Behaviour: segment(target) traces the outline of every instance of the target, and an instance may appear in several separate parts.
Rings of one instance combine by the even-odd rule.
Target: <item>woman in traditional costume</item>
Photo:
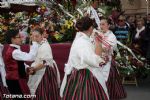
[[[32,95],[36,95],[36,98],[33,99],[40,100],[58,100],[59,98],[59,90],[60,78],[58,69],[56,64],[54,60],[53,59],[52,51],[50,46],[47,40],[47,39],[44,38],[43,30],[40,28],[35,28],[31,33],[34,38],[34,35],[37,39],[39,44],[39,48],[34,62],[31,65],[31,67],[34,69],[29,71],[31,72],[28,73],[32,74],[29,76],[28,85],[30,89],[30,91]]]
[[[121,81],[120,78],[119,74],[115,65],[115,61],[113,59],[113,52],[117,47],[117,41],[116,37],[113,33],[113,32],[109,30],[109,20],[105,19],[102,19],[100,25],[101,33],[97,34],[100,35],[97,37],[102,37],[103,46],[102,44],[103,51],[102,56],[105,56],[103,57],[108,58],[108,60],[106,64],[106,65],[103,66],[103,68],[102,72],[106,82],[107,82],[107,86],[110,99],[111,100],[119,100],[126,97],[126,93],[124,89]]]
[[[96,50],[94,47],[91,41],[90,40],[90,35],[92,34],[93,28],[92,24],[93,26],[92,20],[88,17],[84,17],[80,19],[79,19],[76,24],[77,29],[79,30],[81,35],[76,38],[73,43],[71,49],[68,62],[65,67],[65,74],[60,90],[60,96],[61,96],[63,100],[76,100],[74,99],[83,100],[109,100],[108,94],[107,91],[106,84],[102,76],[101,69],[101,64],[103,64],[106,62],[99,56],[101,53],[101,45],[100,47],[98,40],[96,43]]]
[[[147,52],[148,39],[147,34],[148,34],[146,29],[145,26],[144,19],[140,18],[141,19],[137,19],[136,23],[137,27],[136,25],[136,30],[134,34],[133,32],[132,42],[133,46],[132,44],[133,49],[137,50],[140,54],[141,52],[141,55],[145,57]]]

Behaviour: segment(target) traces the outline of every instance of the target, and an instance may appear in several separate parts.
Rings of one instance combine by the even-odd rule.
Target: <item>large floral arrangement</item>
[[[84,16],[85,12],[87,12],[87,11],[91,5],[92,0],[86,1],[87,0],[75,1],[76,5],[73,4],[73,2],[69,2],[65,1],[61,2],[62,4],[62,5],[57,2],[53,1],[55,0],[51,0],[49,1],[41,2],[37,2],[38,5],[40,5],[36,13],[30,14],[29,18],[27,19],[26,18],[26,14],[23,13],[25,12],[21,12],[14,14],[10,13],[9,16],[10,23],[7,27],[11,28],[17,26],[21,27],[22,29],[22,25],[19,24],[23,24],[25,20],[32,20],[38,21],[41,22],[39,20],[43,21],[44,19],[45,27],[49,26],[50,28],[51,29],[47,29],[48,33],[51,35],[52,41],[53,42],[60,42],[73,41],[76,31],[74,26],[75,20],[83,16]],[[99,6],[97,10],[99,15],[105,15],[105,16],[110,14],[111,8],[105,5],[97,5]],[[45,17],[47,19],[48,21],[45,21]],[[50,24],[52,25],[48,25],[47,22]],[[0,27],[4,27],[4,25],[3,25]],[[67,1],[72,1],[70,0],[69,0]],[[1,29],[2,31],[2,28]]]
[[[116,55],[115,58],[116,63],[118,67],[117,67],[121,75],[123,75],[128,76],[133,75],[137,77],[142,78],[146,77],[150,72],[150,66],[146,60],[146,58],[145,58],[136,50],[131,49],[128,47],[124,45],[118,45],[118,50]]]

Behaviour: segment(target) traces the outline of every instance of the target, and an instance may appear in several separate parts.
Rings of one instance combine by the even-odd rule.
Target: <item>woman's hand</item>
[[[103,44],[102,43],[97,36],[96,38],[95,36],[95,43],[96,47],[98,44],[99,46]]]
[[[35,66],[34,69],[36,71],[37,71],[45,67],[45,65],[43,64],[39,64]]]
[[[95,37],[95,43],[96,49],[95,47],[95,52],[97,55],[101,55],[102,53],[102,45],[101,41],[99,41],[98,37]]]
[[[27,74],[32,75],[34,75],[36,71],[35,71],[34,67],[28,67],[27,70]]]

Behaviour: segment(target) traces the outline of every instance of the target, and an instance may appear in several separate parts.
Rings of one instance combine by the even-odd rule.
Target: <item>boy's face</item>
[[[22,43],[22,38],[20,34],[19,33],[13,38],[12,39],[12,43],[17,45],[21,45]]]

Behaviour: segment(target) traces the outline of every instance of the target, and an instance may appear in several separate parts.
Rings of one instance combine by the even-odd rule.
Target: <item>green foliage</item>
[[[113,8],[113,7],[105,5],[103,5],[98,8],[101,8],[103,10],[104,10],[105,13],[102,14],[106,17],[108,17],[110,15],[111,15]]]
[[[138,61],[134,58],[132,56],[127,50],[120,47],[118,53],[120,53],[116,55],[115,60],[118,67],[117,67],[119,71],[120,74],[123,75],[127,76],[134,75],[138,77],[139,78],[143,78],[147,76],[149,73],[150,75],[150,65],[145,61],[147,60],[140,55],[141,54],[136,54],[137,58],[141,61],[140,62]]]
[[[74,27],[70,27],[72,28],[66,30],[63,36],[62,41],[62,42],[69,41],[73,41],[73,40],[75,36],[76,31]]]

